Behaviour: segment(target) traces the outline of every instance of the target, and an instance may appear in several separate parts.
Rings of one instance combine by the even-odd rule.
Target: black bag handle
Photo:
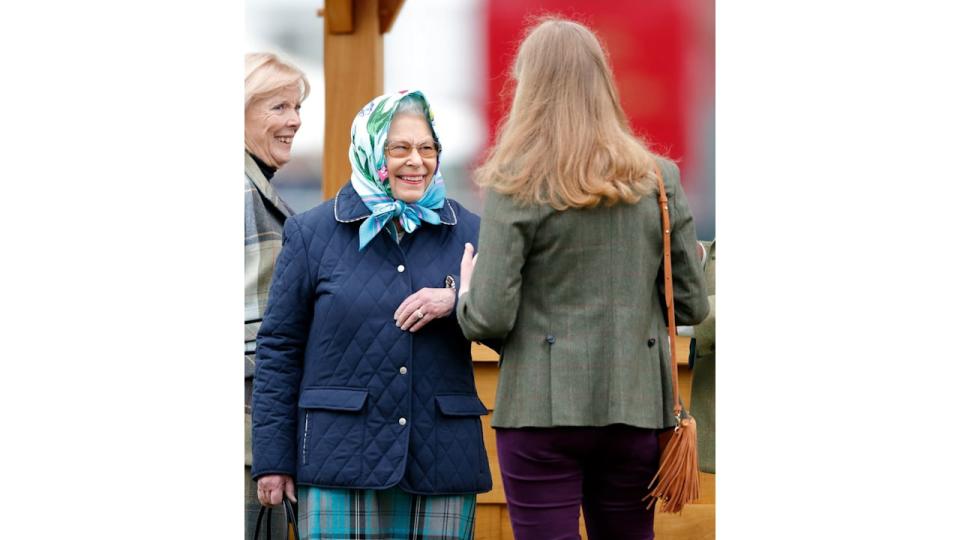
[[[283,501],[286,528],[289,536],[290,527],[292,526],[293,537],[287,540],[300,540],[297,517],[293,509],[292,503],[284,496]],[[262,522],[265,515],[267,520],[266,527],[266,539],[271,540],[271,520],[272,508],[265,506],[261,506],[258,516],[254,536],[254,540],[259,540]]]

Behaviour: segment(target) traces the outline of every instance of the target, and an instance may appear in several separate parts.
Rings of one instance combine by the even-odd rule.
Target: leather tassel
[[[672,431],[667,444],[661,455],[659,468],[649,487],[653,490],[644,498],[649,498],[648,509],[659,499],[661,512],[676,513],[680,512],[684,505],[700,497],[699,473],[697,449],[696,422],[692,416],[686,416],[679,421],[678,428]]]

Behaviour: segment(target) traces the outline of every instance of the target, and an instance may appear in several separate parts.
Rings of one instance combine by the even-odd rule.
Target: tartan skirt
[[[302,540],[473,540],[476,508],[476,495],[430,496],[409,494],[396,487],[385,490],[359,489],[338,489],[298,486],[298,522]]]

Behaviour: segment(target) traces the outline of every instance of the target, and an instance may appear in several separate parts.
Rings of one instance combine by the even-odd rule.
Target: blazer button
[[[656,343],[656,338],[650,338],[647,343],[648,345],[648,347],[653,347]]]
[[[557,341],[556,340],[555,336],[551,335],[547,335],[545,339],[546,342],[551,345],[555,343]]]

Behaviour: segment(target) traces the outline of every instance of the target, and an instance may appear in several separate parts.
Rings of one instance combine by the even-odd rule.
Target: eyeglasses
[[[386,148],[386,152],[390,157],[399,158],[409,157],[413,150],[413,146],[409,143],[401,142],[388,144]],[[428,159],[436,157],[441,152],[441,145],[437,142],[433,141],[420,144],[415,147],[420,157]]]

